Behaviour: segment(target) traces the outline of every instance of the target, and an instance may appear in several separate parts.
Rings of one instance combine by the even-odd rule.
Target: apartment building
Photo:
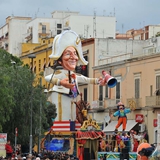
[[[4,49],[8,52],[14,55],[15,56],[20,57],[21,53],[21,43],[25,41],[23,39],[22,37],[24,36],[26,29],[26,23],[31,20],[31,17],[24,17],[12,16],[8,16],[6,19],[6,24],[3,25],[0,29],[0,48]]]

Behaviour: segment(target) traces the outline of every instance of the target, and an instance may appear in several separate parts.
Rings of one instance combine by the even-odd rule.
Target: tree
[[[1,96],[0,103],[0,132],[7,133],[9,138],[14,142],[15,130],[16,126],[18,129],[18,134],[17,143],[24,145],[29,145],[30,125],[31,115],[30,117],[31,109],[31,101],[32,103],[32,114],[33,112],[32,125],[33,129],[32,134],[34,138],[36,136],[35,129],[39,128],[40,123],[40,117],[42,124],[41,123],[42,128],[41,133],[45,132],[43,126],[48,126],[49,127],[47,107],[47,97],[42,90],[44,90],[39,81],[42,75],[37,76],[31,72],[28,65],[24,65],[19,58],[13,56],[4,50],[0,50],[0,98]],[[40,113],[40,105],[42,105],[41,112],[41,116]]]
[[[56,109],[56,105],[51,103],[51,102],[48,101],[47,103],[47,107],[45,113],[46,111],[47,123],[48,126],[44,126],[45,129],[46,127],[46,129],[53,125],[53,121],[56,117],[57,116]]]

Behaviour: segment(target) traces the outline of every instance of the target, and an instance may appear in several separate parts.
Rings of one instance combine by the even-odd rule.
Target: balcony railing
[[[153,107],[151,106],[156,107],[160,107],[160,96],[155,96],[157,95],[153,96],[146,96],[146,106]]]
[[[104,99],[103,101],[93,101],[91,105],[91,109],[94,110],[100,111],[107,110],[109,109],[110,110],[114,109],[113,110],[117,109],[117,103],[120,102],[120,99],[106,99],[108,98]]]
[[[40,39],[41,38],[45,38],[50,36],[50,33],[38,33]]]
[[[142,99],[140,98],[130,98],[128,99],[127,100],[127,107],[131,108],[132,109],[138,109],[142,107]]]
[[[93,110],[100,111],[104,111],[106,107],[105,105],[105,101],[93,101],[91,105],[91,109]]]
[[[132,58],[133,54],[131,53],[126,53],[128,54],[123,54],[114,56],[101,59],[98,60],[98,65],[102,65],[111,63],[120,61]]]
[[[116,99],[105,99],[106,103],[106,108],[115,108],[117,104],[120,100]]]

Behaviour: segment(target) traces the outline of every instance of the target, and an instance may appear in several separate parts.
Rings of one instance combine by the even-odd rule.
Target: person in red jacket
[[[12,147],[10,143],[10,140],[8,140],[5,146],[6,154],[6,158],[9,160],[11,160],[12,155],[13,151]]]
[[[137,149],[139,144],[137,140],[137,139],[134,138],[133,148],[133,152],[137,152]]]

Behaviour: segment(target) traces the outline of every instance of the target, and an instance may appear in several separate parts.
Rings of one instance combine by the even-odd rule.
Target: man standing
[[[9,160],[11,160],[12,155],[13,151],[12,146],[10,144],[10,140],[7,140],[7,142],[5,146],[6,152],[6,158]]]

